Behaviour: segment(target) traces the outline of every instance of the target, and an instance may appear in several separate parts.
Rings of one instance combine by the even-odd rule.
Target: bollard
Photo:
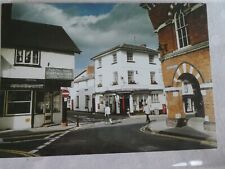
[[[76,127],[79,127],[79,118],[78,114],[76,120],[77,124]]]

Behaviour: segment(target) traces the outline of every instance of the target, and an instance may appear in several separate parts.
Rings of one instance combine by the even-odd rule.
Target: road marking
[[[36,137],[47,136],[45,135],[49,136],[50,133],[46,133],[44,134],[36,134],[24,136],[8,137],[4,138],[2,138],[3,140],[12,139],[18,139],[19,137],[19,139],[23,138]],[[63,132],[56,132],[52,134],[58,134]]]
[[[29,153],[34,154],[38,152],[38,151],[42,149],[48,145],[49,145],[66,134],[72,131],[73,130],[77,130],[80,128],[71,128],[63,132],[58,132],[58,134],[61,133],[61,134],[55,137],[52,136],[54,136],[53,133],[51,137],[47,137],[49,138],[53,138],[51,139],[47,142],[46,142],[42,145],[38,146],[36,149],[29,151]]]
[[[13,154],[20,155],[26,157],[36,157],[38,156],[32,153],[23,151],[15,150],[1,149],[0,148],[0,152]]]

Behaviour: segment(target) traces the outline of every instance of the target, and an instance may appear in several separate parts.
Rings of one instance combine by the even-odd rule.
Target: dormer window
[[[15,65],[32,66],[40,66],[40,51],[36,50],[30,50],[16,49],[15,52]]]
[[[181,10],[179,11],[175,14],[175,26],[176,32],[177,42],[178,48],[182,48],[188,45],[189,45],[188,39],[187,26],[186,21],[185,23],[185,18],[184,14]]]

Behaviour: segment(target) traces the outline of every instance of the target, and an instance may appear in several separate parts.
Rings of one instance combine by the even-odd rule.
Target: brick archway
[[[179,86],[181,81],[179,79],[180,76],[185,73],[188,73],[192,75],[196,78],[199,83],[200,84],[204,83],[204,80],[199,70],[192,65],[192,64],[185,62],[184,62],[180,64],[177,68],[174,74],[172,81],[172,86]]]

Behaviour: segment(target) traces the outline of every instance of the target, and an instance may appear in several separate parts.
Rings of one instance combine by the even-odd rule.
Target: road
[[[211,146],[202,145],[198,142],[193,142],[189,140],[180,140],[176,138],[157,135],[149,133],[143,132],[139,129],[146,124],[141,121],[135,121],[133,118],[124,120],[119,123],[109,124],[105,124],[104,120],[104,116],[84,118],[87,115],[82,115],[81,122],[81,128],[73,127],[67,130],[61,131],[49,131],[37,133],[20,133],[16,136],[5,135],[0,135],[3,138],[4,142],[0,143],[0,157],[42,156],[69,155],[92,154],[120,153],[139,152],[163,151],[174,150],[180,150],[203,149],[212,148]],[[114,121],[121,121],[117,117],[113,117]],[[95,123],[100,125],[91,125]],[[133,123],[128,122],[133,120]]]

